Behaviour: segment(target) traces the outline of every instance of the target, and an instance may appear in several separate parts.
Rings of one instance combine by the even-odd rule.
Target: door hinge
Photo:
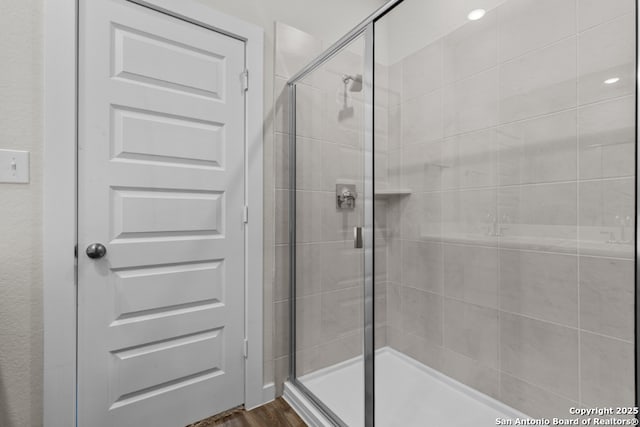
[[[243,342],[243,355],[246,360],[248,357],[249,346],[248,341],[246,338]]]
[[[247,205],[245,205],[243,211],[243,221],[246,225],[248,223],[249,219],[249,209]]]
[[[74,257],[77,258],[78,258],[78,245],[75,245],[74,248]]]
[[[244,70],[241,75],[242,84],[242,88],[245,92],[249,90],[249,72],[248,70]]]

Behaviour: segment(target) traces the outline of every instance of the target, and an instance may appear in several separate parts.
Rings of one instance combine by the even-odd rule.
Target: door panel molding
[[[169,427],[187,425],[244,403],[245,284],[244,280],[245,232],[241,217],[245,201],[244,172],[245,94],[239,78],[245,69],[245,42],[125,0],[82,0],[80,4],[79,51],[78,192],[78,248],[86,248],[94,242],[103,242],[107,251],[103,259],[92,259],[82,254],[77,259],[78,330],[77,349],[77,424],[81,426],[117,426],[146,424]],[[137,144],[138,155],[155,154],[160,146],[173,150],[173,158],[181,155],[181,146],[199,142],[202,148],[217,147],[218,168],[155,161],[152,167],[145,158],[117,159],[114,145],[121,140]],[[218,139],[194,135],[193,127],[141,127],[136,120],[117,123],[118,109],[155,111],[156,123],[171,115],[196,123],[218,123]],[[165,274],[179,264],[216,260],[220,260],[217,283],[207,275],[193,274],[188,277]],[[133,293],[137,291],[145,304],[121,314]],[[190,299],[191,304],[167,311],[179,294]],[[216,303],[195,288],[210,289],[220,287]],[[203,163],[212,158],[200,149],[190,156]],[[129,274],[128,286],[117,286],[114,279]],[[127,35],[119,34],[121,28],[127,28]]]
[[[74,426],[76,422],[76,276],[74,250],[77,240],[77,120],[78,74],[78,2],[83,0],[60,0],[53,6],[45,5],[44,163],[43,227],[44,375],[44,426]],[[247,223],[245,231],[245,333],[251,349],[246,360],[245,373],[245,404],[249,409],[273,399],[273,384],[263,386],[263,252],[263,232],[262,228],[263,194],[262,182],[263,168],[263,32],[261,28],[224,14],[190,0],[158,0],[148,1],[128,0],[175,17],[238,39],[245,43],[246,66],[249,71],[249,90],[245,99],[245,199],[255,220]],[[156,162],[190,162],[165,151],[145,159],[152,168]],[[194,133],[210,131],[211,127],[197,123],[188,123],[193,126]],[[216,168],[213,161],[199,167]],[[135,156],[135,146],[126,153]],[[201,149],[196,145],[193,150]],[[171,124],[179,123],[167,120]]]

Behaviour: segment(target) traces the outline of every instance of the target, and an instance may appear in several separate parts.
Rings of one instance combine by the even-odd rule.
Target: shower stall
[[[364,426],[493,426],[519,418],[553,422],[553,418],[579,423],[588,418],[632,426],[637,415],[636,298],[636,1],[628,0],[390,0],[289,80],[289,166],[290,370],[284,396],[311,425]],[[583,408],[612,408],[613,413],[584,414]]]

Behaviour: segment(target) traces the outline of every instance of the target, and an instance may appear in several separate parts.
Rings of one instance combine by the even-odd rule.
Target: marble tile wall
[[[532,416],[567,416],[569,406],[632,405],[634,400],[633,331],[633,241],[635,144],[634,121],[635,2],[631,0],[508,0],[478,21],[470,22],[388,68],[386,180],[387,186],[413,189],[412,196],[388,201],[384,231],[387,250],[386,340],[390,346]],[[620,79],[611,85],[603,83],[610,78]]]

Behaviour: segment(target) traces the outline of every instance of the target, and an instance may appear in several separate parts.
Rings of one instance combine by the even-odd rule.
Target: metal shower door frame
[[[344,48],[358,37],[363,36],[365,44],[363,84],[364,96],[364,132],[363,167],[364,189],[363,248],[364,266],[363,270],[364,300],[364,338],[364,423],[365,427],[373,427],[375,423],[375,372],[374,273],[374,217],[374,82],[375,78],[374,63],[375,22],[405,0],[389,0],[287,81],[289,113],[289,166],[290,170],[289,183],[289,236],[290,284],[290,324],[289,381],[299,390],[336,426],[346,427],[345,423],[329,408],[296,378],[296,172],[296,84],[305,77],[335,56]]]
[[[297,379],[296,372],[296,178],[296,83],[335,56],[345,47],[359,37],[364,36],[365,46],[363,84],[364,97],[363,198],[363,250],[364,266],[363,273],[364,295],[364,338],[365,394],[365,426],[373,427],[374,423],[374,298],[373,278],[374,274],[374,230],[373,145],[373,100],[374,60],[373,56],[374,28],[373,21],[350,33],[339,43],[291,79],[288,83],[289,127],[289,166],[290,170],[289,207],[290,311],[290,325],[289,380],[334,424],[341,427],[347,427],[346,423]]]
[[[640,224],[640,216],[638,198],[639,187],[638,174],[640,159],[640,150],[638,146],[638,126],[640,122],[640,114],[639,107],[640,103],[638,99],[639,94],[640,72],[640,30],[638,27],[640,20],[640,1],[636,0],[635,11],[636,51],[635,66],[635,122],[634,126],[635,136],[635,195],[634,237],[635,241],[634,250],[635,250],[634,257],[635,266],[634,289],[635,293],[634,298],[635,307],[634,312],[634,325],[635,323],[634,338],[635,396],[635,406],[640,407],[640,351],[638,347],[638,341],[640,338],[640,296],[639,289],[640,267],[640,243],[638,239],[640,235],[638,228]],[[640,414],[636,414],[636,419],[640,419]]]

